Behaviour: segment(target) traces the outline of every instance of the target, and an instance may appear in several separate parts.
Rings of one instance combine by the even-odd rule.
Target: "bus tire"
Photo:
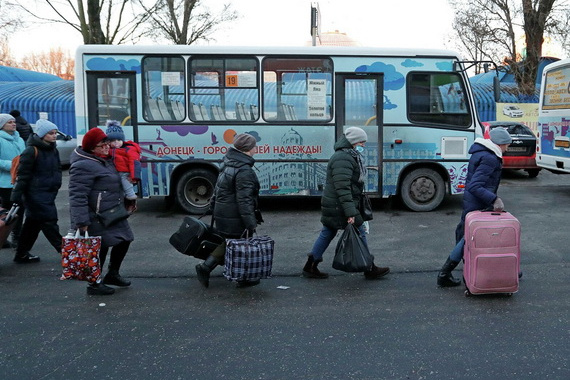
[[[204,214],[209,208],[210,200],[214,192],[214,189],[217,178],[217,174],[209,170],[200,168],[190,170],[186,172],[181,176],[176,185],[176,202],[183,211],[190,214]]]
[[[438,207],[442,202],[446,192],[445,188],[445,184],[441,176],[435,170],[424,168],[413,170],[406,175],[401,184],[400,193],[403,202],[410,210],[423,212],[427,211],[431,211]]]

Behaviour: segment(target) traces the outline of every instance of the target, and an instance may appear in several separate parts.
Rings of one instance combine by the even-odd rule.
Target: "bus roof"
[[[77,55],[88,54],[208,54],[249,54],[254,55],[277,54],[283,55],[292,54],[317,55],[344,56],[394,56],[417,57],[421,56],[426,57],[447,57],[460,59],[460,55],[456,51],[441,49],[384,48],[370,47],[334,47],[324,46],[279,47],[257,46],[208,46],[186,45],[80,45],[77,50]]]

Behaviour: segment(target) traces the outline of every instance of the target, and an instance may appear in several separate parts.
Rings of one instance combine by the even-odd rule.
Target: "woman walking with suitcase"
[[[453,287],[461,284],[461,280],[453,278],[452,273],[462,259],[465,245],[464,232],[466,215],[472,211],[490,209],[497,211],[503,211],[504,206],[502,201],[497,195],[502,169],[502,155],[513,140],[506,129],[497,127],[490,131],[490,139],[477,138],[469,151],[471,155],[468,166],[465,189],[463,197],[463,210],[460,221],[456,228],[456,245],[447,259],[440,271],[437,278],[437,285],[441,287]]]

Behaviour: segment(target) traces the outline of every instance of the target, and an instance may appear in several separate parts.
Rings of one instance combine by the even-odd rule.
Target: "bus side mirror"
[[[498,77],[494,75],[493,80],[493,89],[495,102],[499,102],[500,100],[500,81]]]

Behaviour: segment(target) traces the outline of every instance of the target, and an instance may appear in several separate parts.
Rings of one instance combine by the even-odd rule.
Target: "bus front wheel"
[[[407,207],[413,211],[429,211],[433,210],[441,204],[445,195],[445,185],[441,176],[435,170],[424,168],[413,170],[406,175],[401,184],[400,192],[402,200]]]
[[[204,169],[192,169],[182,175],[176,185],[176,201],[183,211],[190,214],[203,214],[208,210],[211,198],[214,192],[215,183],[217,178],[216,174],[211,171]]]

